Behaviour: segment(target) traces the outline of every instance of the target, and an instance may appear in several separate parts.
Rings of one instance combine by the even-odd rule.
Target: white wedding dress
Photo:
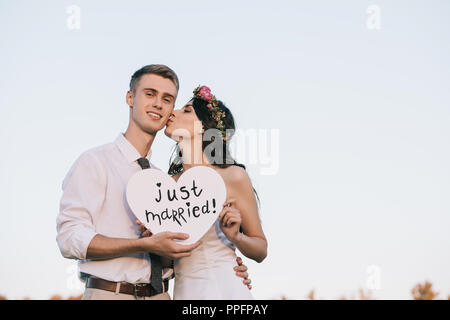
[[[201,245],[192,251],[191,256],[176,259],[174,263],[175,283],[173,297],[174,300],[231,300],[239,299],[246,300],[254,299],[248,287],[242,283],[243,278],[237,276],[233,268],[237,266],[235,248],[233,244],[228,240],[221,230],[218,219],[201,239]]]

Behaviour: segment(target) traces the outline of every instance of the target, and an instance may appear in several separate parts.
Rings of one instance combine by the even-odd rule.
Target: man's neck
[[[146,157],[149,152],[150,149],[157,133],[153,134],[148,133],[136,128],[129,126],[126,131],[124,135],[127,140],[133,145],[142,157]]]

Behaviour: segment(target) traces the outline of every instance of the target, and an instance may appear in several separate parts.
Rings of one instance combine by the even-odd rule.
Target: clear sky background
[[[73,261],[62,258],[56,243],[56,216],[58,212],[62,180],[77,157],[85,150],[114,140],[127,127],[128,113],[125,96],[132,73],[145,64],[165,63],[176,71],[182,83],[176,107],[182,107],[198,84],[207,84],[233,111],[238,127],[244,129],[280,129],[279,156],[280,168],[276,175],[262,175],[258,164],[249,166],[249,172],[261,199],[261,216],[269,244],[269,255],[261,265],[245,259],[254,283],[253,296],[263,299],[279,298],[283,294],[289,298],[302,299],[314,288],[320,298],[332,299],[355,294],[359,288],[367,289],[368,267],[374,264],[379,272],[380,286],[372,291],[375,298],[410,299],[410,289],[418,282],[431,281],[444,299],[450,292],[450,41],[450,3],[446,1],[157,1],[0,1],[0,195],[1,199],[0,268],[0,293],[10,298],[47,298],[57,293],[65,297],[83,292],[71,286]],[[160,133],[153,147],[153,162],[166,171],[173,142]],[[377,5],[381,10],[381,30],[371,30],[366,27],[368,5]],[[81,10],[81,29],[71,30],[67,26],[69,5],[77,5]]]

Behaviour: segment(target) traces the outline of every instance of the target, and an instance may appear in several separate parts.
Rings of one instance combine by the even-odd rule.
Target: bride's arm
[[[247,173],[243,168],[233,166],[229,176],[228,184],[233,191],[234,199],[229,199],[228,203],[232,203],[230,207],[225,207],[220,216],[222,230],[227,237],[239,250],[243,254],[247,257],[252,259],[258,262],[262,262],[267,256],[267,241],[263,231],[258,213],[258,207],[252,185]],[[239,225],[242,229],[243,233],[239,232]],[[228,222],[229,226],[226,225]]]

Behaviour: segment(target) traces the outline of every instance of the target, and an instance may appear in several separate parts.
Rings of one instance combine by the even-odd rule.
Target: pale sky
[[[367,289],[374,265],[379,281],[372,293],[377,299],[410,299],[410,289],[419,282],[431,281],[442,299],[450,295],[450,126],[450,21],[450,3],[445,1],[204,1],[0,1],[0,147],[0,182],[2,231],[0,241],[0,294],[19,299],[26,297],[45,299],[57,293],[65,297],[83,292],[71,286],[73,260],[62,258],[56,243],[56,224],[62,180],[77,157],[87,149],[112,141],[127,127],[128,113],[125,96],[132,73],[146,64],[164,63],[176,70],[181,82],[177,107],[182,107],[198,84],[206,84],[233,111],[239,129],[278,129],[279,135],[279,170],[275,175],[261,175],[262,164],[249,165],[249,173],[261,200],[261,217],[269,245],[268,256],[261,265],[244,258],[254,285],[253,294],[258,299],[279,298],[282,294],[293,299],[304,299],[312,288],[320,298],[328,299],[356,295],[359,288]],[[167,171],[172,141],[160,133],[153,147],[153,163]],[[380,29],[369,29],[366,24],[369,4],[380,9]],[[80,7],[80,29],[70,29],[67,24],[71,4]]]

